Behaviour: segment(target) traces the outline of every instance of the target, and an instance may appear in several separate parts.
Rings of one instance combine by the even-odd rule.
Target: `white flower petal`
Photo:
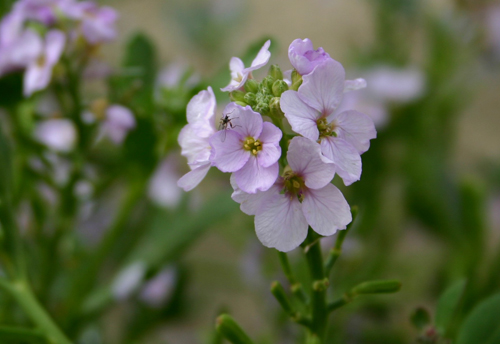
[[[269,49],[271,42],[272,41],[268,40],[264,44],[251,64],[251,67],[245,69],[244,71],[248,73],[249,72],[256,70],[266,65],[270,58],[271,54],[269,51]]]
[[[186,191],[189,191],[196,187],[204,178],[208,172],[211,166],[212,165],[208,162],[203,164],[189,172],[182,177],[177,181],[177,185]]]
[[[303,76],[303,82],[298,91],[300,98],[307,104],[321,113],[322,117],[326,117],[333,113],[340,103],[343,97],[345,77],[345,71],[342,65],[338,62],[332,59],[329,59],[318,66],[309,74]]]
[[[208,89],[201,91],[191,99],[187,106],[186,114],[188,123],[191,125],[196,134],[203,137],[207,137],[211,135],[215,132],[215,124],[214,120],[216,105],[216,100],[212,88],[208,86]]]
[[[338,229],[345,229],[347,225],[352,221],[349,205],[338,188],[331,184],[327,184],[326,186],[320,189],[312,190],[308,190],[304,197],[302,204],[302,210],[306,218],[309,225],[319,234],[325,236],[333,235]]]
[[[342,138],[329,137],[327,138],[323,138],[321,142],[321,150],[324,156],[331,160],[336,167],[336,172],[343,180],[345,185],[347,186],[360,179],[361,173],[361,158],[356,148]]]
[[[277,184],[273,185],[269,190],[265,191],[260,191],[256,193],[252,194],[247,193],[241,190],[236,183],[234,174],[232,174],[230,179],[231,185],[234,191],[231,197],[234,201],[240,204],[241,211],[248,215],[255,215],[260,212],[260,209],[263,204],[265,204],[267,199],[272,197],[280,192],[281,187]]]
[[[339,128],[338,133],[339,137],[343,138],[357,149],[360,154],[366,152],[369,148],[370,144],[370,140],[376,138],[377,134],[373,120],[369,116],[354,110],[350,110],[341,113],[335,118],[335,122]]]
[[[325,162],[321,155],[321,148],[319,144],[303,137],[294,137],[290,143],[287,155],[288,162],[293,171],[298,174],[303,178],[305,183],[308,188],[318,189],[323,187],[333,179],[335,172],[335,167],[333,164]]]
[[[301,209],[301,205],[297,198],[290,199],[287,195],[279,193],[265,201],[265,211],[255,216],[255,227],[257,236],[264,246],[273,247],[280,251],[287,252],[292,250],[300,245],[304,241],[307,235],[308,227],[306,219]]]
[[[320,114],[316,110],[309,106],[301,99],[296,91],[289,90],[283,93],[281,97],[280,104],[281,108],[294,131],[314,141],[319,138],[319,133],[316,120],[320,118]]]

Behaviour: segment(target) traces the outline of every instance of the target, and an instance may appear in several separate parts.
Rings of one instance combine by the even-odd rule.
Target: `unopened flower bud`
[[[269,104],[269,109],[272,116],[279,118],[283,117],[284,115],[283,111],[281,110],[280,103],[280,99],[279,97],[275,97],[273,98],[272,98]]]
[[[394,280],[381,280],[379,281],[374,281],[364,282],[354,287],[351,291],[354,295],[364,294],[385,293],[391,293],[399,291],[401,287],[401,282]]]
[[[294,311],[290,302],[281,283],[277,281],[274,281],[271,285],[271,292],[280,304],[283,309],[286,312],[291,316],[295,316],[295,311]]]
[[[236,104],[241,106],[244,107],[248,105],[246,102],[242,101],[234,101],[235,104],[236,102]]]
[[[290,88],[291,89],[297,91],[300,86],[302,83],[302,76],[294,69],[292,72],[291,78],[292,80],[292,84]]]
[[[273,84],[275,80],[272,76],[268,75],[263,79],[261,84],[267,88],[264,89],[268,90],[268,93],[269,95],[272,89]],[[263,89],[264,88],[261,88],[261,92]]]
[[[288,86],[286,82],[282,80],[276,80],[273,84],[272,89],[273,95],[276,97],[280,97],[282,93],[288,90]]]
[[[244,87],[247,92],[257,93],[259,88],[259,83],[254,79],[251,79],[247,80]]]
[[[272,65],[270,68],[268,75],[272,76],[275,80],[283,80],[283,74],[281,70],[278,65],[274,64],[276,65]]]
[[[230,93],[230,99],[233,101],[244,101],[245,92],[239,91],[240,90],[235,90]]]
[[[256,94],[254,93],[248,92],[250,93],[246,93],[244,97],[244,102],[252,106],[253,106],[257,103]]]
[[[218,332],[230,342],[236,344],[252,344],[252,340],[248,336],[230,315],[226,314],[222,314],[217,318],[216,323],[216,328]]]

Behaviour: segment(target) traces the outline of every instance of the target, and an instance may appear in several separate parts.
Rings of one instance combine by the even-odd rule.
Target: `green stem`
[[[330,251],[325,264],[325,272],[326,276],[329,276],[332,268],[340,255],[341,255],[342,251],[342,246],[345,238],[347,234],[351,228],[354,222],[358,212],[358,208],[354,205],[351,209],[352,220],[345,230],[339,231],[334,247]]]
[[[291,269],[287,254],[284,252],[278,251],[279,258],[281,266],[288,281],[290,285],[290,289],[295,296],[305,304],[308,304],[309,302],[307,295],[304,290],[301,283],[296,280]]]
[[[48,343],[55,344],[71,344],[71,343],[54,322],[44,308],[40,304],[34,295],[26,282],[17,280],[10,282],[2,279],[0,282],[0,286],[12,295],[30,318],[39,328],[42,333],[46,336]]]
[[[19,327],[1,326],[0,329],[0,342],[6,342],[10,343],[14,342],[33,343],[47,343],[46,339],[44,335],[41,331]]]
[[[312,322],[311,331],[320,339],[324,338],[328,317],[328,313],[326,303],[326,292],[328,285],[328,281],[325,277],[325,272],[323,266],[323,261],[320,244],[320,240],[316,240],[316,235],[310,227],[307,240],[308,246],[306,246],[305,254],[313,283],[312,294]]]

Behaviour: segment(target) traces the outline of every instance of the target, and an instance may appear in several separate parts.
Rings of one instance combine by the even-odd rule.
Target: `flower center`
[[[290,199],[293,199],[293,197],[297,197],[300,202],[302,202],[304,198],[303,192],[305,189],[305,184],[303,178],[298,175],[294,172],[293,172],[289,166],[287,166],[284,171],[283,176],[284,184],[284,188],[283,192],[290,196]]]
[[[336,126],[332,121],[332,123],[328,123],[326,118],[321,118],[317,120],[317,125],[319,132],[320,139],[326,137],[330,136],[334,136],[337,137],[337,133],[335,132]]]
[[[256,141],[253,137],[250,137],[246,138],[243,144],[243,148],[247,151],[248,151],[252,152],[250,153],[256,156],[258,153],[258,152],[262,150],[262,143],[257,139]]]
[[[44,54],[42,54],[37,58],[36,62],[37,64],[41,69],[41,67],[45,66],[46,62],[46,58]]]

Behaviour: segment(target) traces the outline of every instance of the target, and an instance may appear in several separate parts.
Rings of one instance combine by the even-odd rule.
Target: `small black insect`
[[[229,117],[229,116],[232,112],[229,113],[225,114],[224,113],[220,121],[218,129],[219,131],[224,129],[224,133],[221,139],[222,142],[224,142],[226,138],[226,130],[231,129],[239,125],[234,125],[232,122],[233,118],[234,119],[238,117],[232,118]]]

